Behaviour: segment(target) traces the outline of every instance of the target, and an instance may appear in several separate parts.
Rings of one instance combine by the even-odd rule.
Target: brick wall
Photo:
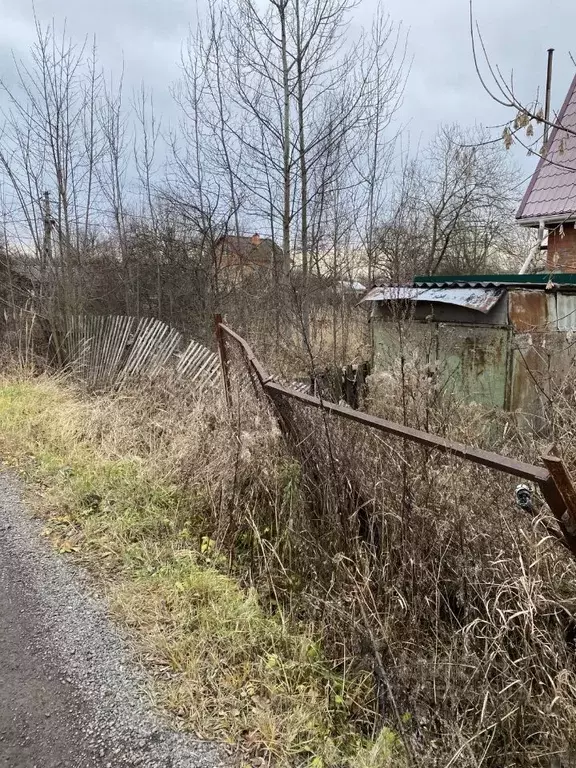
[[[547,269],[551,271],[576,273],[576,230],[573,223],[568,223],[564,225],[562,237],[559,229],[553,230],[549,233],[547,253]]]

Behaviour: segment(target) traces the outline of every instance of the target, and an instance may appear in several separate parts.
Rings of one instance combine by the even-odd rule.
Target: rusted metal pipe
[[[431,449],[457,456],[472,462],[538,483],[547,481],[550,475],[548,469],[446,439],[440,436],[376,417],[348,407],[335,404],[288,388],[271,380],[264,386],[268,391],[294,399],[312,407],[321,408],[330,413],[391,435],[407,439]]]
[[[232,404],[230,390],[230,385],[228,361],[225,341],[223,335],[223,328],[222,317],[220,314],[216,314],[214,318],[215,322],[215,332],[219,355],[221,368],[223,385],[226,405],[229,410]]]

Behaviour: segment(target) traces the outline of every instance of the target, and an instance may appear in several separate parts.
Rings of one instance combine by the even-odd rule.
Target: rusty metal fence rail
[[[232,406],[232,389],[234,384],[237,391],[242,392],[240,381],[234,381],[230,363],[230,351],[234,350],[236,357],[242,360],[248,375],[244,377],[246,386],[252,388],[256,386],[264,393],[277,414],[281,414],[280,401],[295,401],[306,408],[320,410],[324,414],[357,424],[443,454],[454,456],[476,465],[524,479],[536,484],[557,521],[560,531],[549,528],[549,533],[554,536],[576,556],[576,490],[566,466],[552,446],[542,457],[542,466],[529,463],[447,439],[441,436],[413,428],[381,418],[298,391],[274,380],[257,358],[251,347],[244,339],[223,323],[221,316],[216,316],[215,328],[220,359],[225,397],[228,406]],[[280,420],[287,428],[285,412]]]

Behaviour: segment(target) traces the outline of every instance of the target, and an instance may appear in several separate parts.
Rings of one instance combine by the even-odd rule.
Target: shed
[[[484,275],[416,277],[411,286],[376,286],[361,300],[372,304],[373,371],[393,371],[401,354],[437,373],[442,387],[467,401],[524,413],[532,421],[542,417],[548,394],[568,373],[576,355],[576,346],[572,338],[576,325],[576,274],[560,273],[556,274]]]

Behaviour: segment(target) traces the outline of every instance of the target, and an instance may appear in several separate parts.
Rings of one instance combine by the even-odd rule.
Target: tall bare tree
[[[44,28],[36,19],[36,38],[27,60],[15,60],[16,83],[12,86],[0,81],[7,106],[4,111],[5,128],[0,145],[0,166],[18,203],[23,220],[20,233],[27,231],[28,242],[36,249],[42,269],[40,283],[45,283],[49,276],[58,289],[58,304],[62,309],[79,307],[82,300],[77,277],[82,253],[90,240],[91,210],[94,199],[94,181],[99,151],[99,143],[95,127],[95,111],[101,90],[101,79],[98,69],[95,44],[90,50],[85,43],[77,45],[68,37],[66,29],[59,35],[54,24]],[[46,226],[52,227],[51,238],[54,243],[52,263],[46,264],[45,259]],[[47,222],[46,199],[50,200],[50,215]]]
[[[395,205],[388,220],[381,223],[378,242],[381,272],[395,281],[410,281],[416,273],[425,274],[478,272],[510,260],[514,255],[514,209],[517,201],[520,177],[518,170],[511,164],[504,148],[500,144],[484,143],[482,134],[471,135],[457,126],[443,127],[427,148],[419,153],[418,160],[407,160],[398,185]]]

